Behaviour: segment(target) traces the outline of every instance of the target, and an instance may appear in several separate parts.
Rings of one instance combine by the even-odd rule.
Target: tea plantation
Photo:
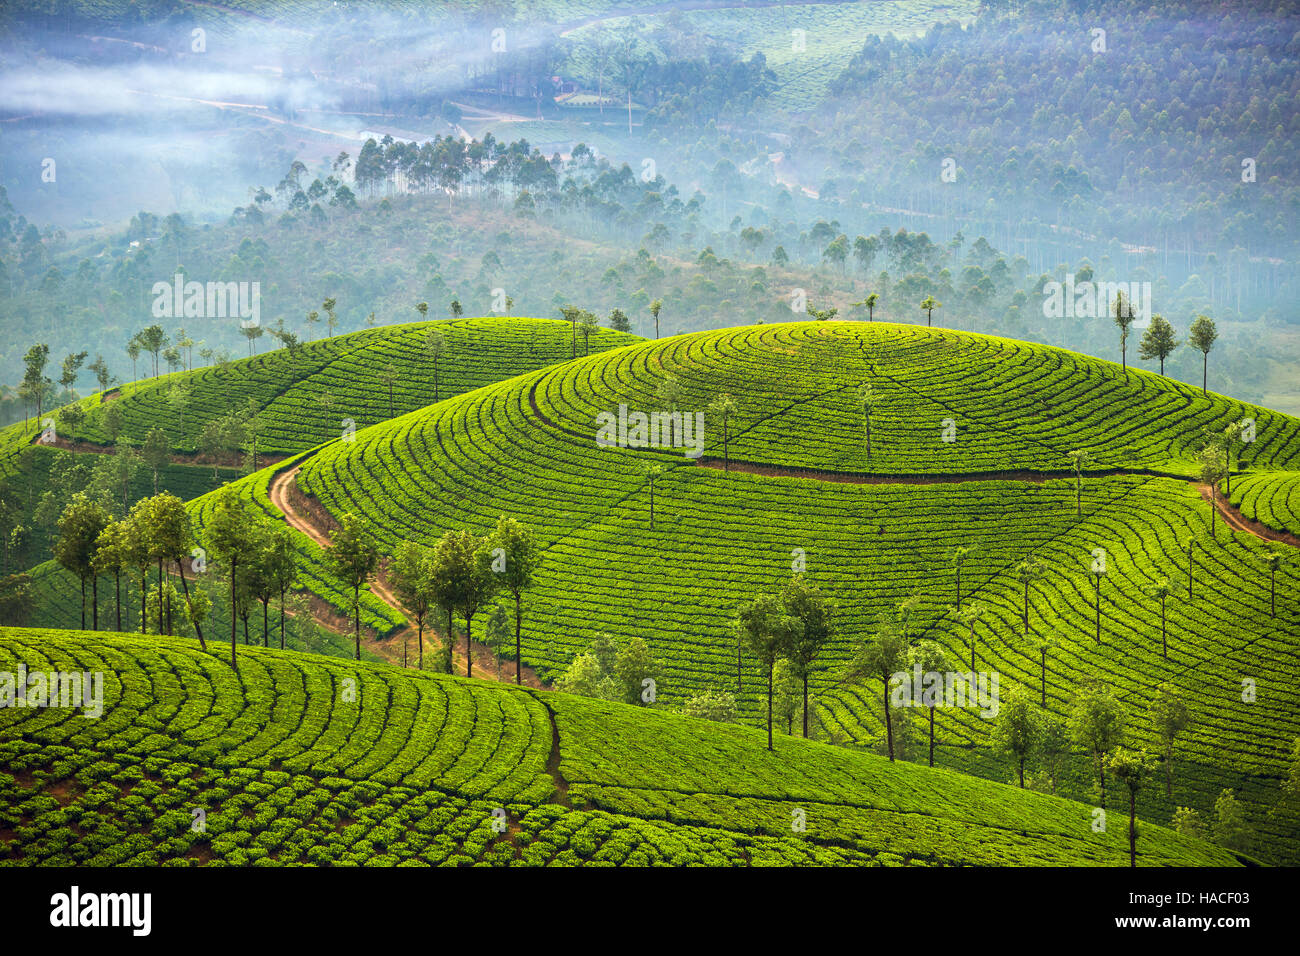
[[[162,428],[177,454],[197,453],[204,424],[229,413],[244,415],[250,404],[255,412],[259,454],[282,455],[306,449],[340,435],[346,418],[359,428],[493,382],[573,357],[574,329],[565,321],[506,317],[483,317],[379,327],[304,343],[296,349],[279,348],[236,361],[134,381],[80,401],[86,417],[72,431],[59,423],[58,436],[78,442],[112,444],[104,419],[105,404],[120,403],[122,428],[119,442],[140,446],[153,428]],[[0,474],[7,473],[18,450],[33,442],[32,426],[13,425],[0,432]],[[580,331],[575,338],[578,355],[641,341],[635,336],[600,327],[585,341]],[[436,356],[429,348],[429,335],[436,332],[443,342]]]
[[[1033,864],[1120,865],[1128,861],[1126,827],[1094,832],[1090,807],[942,770],[931,770],[813,742],[785,739],[769,754],[761,732],[584,698],[310,655],[250,649],[238,669],[187,640],[120,634],[0,628],[0,673],[19,668],[103,673],[105,709],[98,719],[67,708],[0,708],[0,865],[117,864],[548,865]],[[1147,825],[1138,839],[1141,865],[1233,865],[1237,859],[1219,847]]]
[[[1145,817],[1164,823],[1181,804],[1211,815],[1217,794],[1233,788],[1244,805],[1262,852],[1294,844],[1294,822],[1271,812],[1300,723],[1297,687],[1300,575],[1289,552],[1276,575],[1276,615],[1266,559],[1273,545],[1215,519],[1198,490],[1196,453],[1207,433],[1253,418],[1256,441],[1234,449],[1233,492],[1300,462],[1300,421],[1074,352],[977,335],[894,325],[831,322],[762,326],[681,336],[555,366],[414,412],[303,456],[297,483],[335,515],[357,512],[387,551],[406,538],[430,544],[450,529],[483,533],[504,513],[535,528],[545,556],[524,617],[523,658],[545,678],[555,678],[596,632],[645,636],[661,665],[661,695],[671,704],[708,688],[739,690],[742,713],[758,719],[762,670],[743,653],[739,671],[731,620],[739,604],[778,586],[799,562],[836,603],[836,633],[817,662],[811,683],[825,736],[872,749],[884,737],[878,690],[841,684],[841,667],[880,616],[915,594],[913,636],[935,639],[953,662],[969,661],[968,628],[957,619],[953,549],[969,547],[959,603],[985,607],[976,631],[978,667],[998,670],[1004,688],[1021,683],[1063,718],[1081,688],[1097,681],[1115,689],[1127,710],[1130,745],[1161,749],[1148,712],[1152,688],[1167,681],[1188,701],[1194,722],[1181,741],[1173,796],[1154,786],[1138,798]],[[707,413],[705,457],[697,462],[679,450],[598,447],[595,416],[618,408],[702,410],[722,391],[736,399],[725,442],[734,468],[725,472],[722,421]],[[937,718],[938,763],[1006,780],[1011,768],[989,756],[989,723],[970,711],[945,711]],[[1072,796],[1095,800],[1087,757],[1079,753],[1063,784]],[[1045,573],[1028,588],[1029,634],[1017,566],[1033,557]],[[267,510],[265,473],[244,480],[247,496]],[[871,449],[867,454],[861,386],[872,386]],[[1077,449],[1092,456],[1077,486],[1067,456]],[[660,465],[652,530],[647,462]],[[390,611],[376,604],[365,608],[378,631]],[[1149,589],[1169,580],[1164,613]],[[305,541],[303,558],[314,577],[321,562]],[[1106,572],[1092,577],[1097,548],[1105,552]],[[1044,662],[1037,641],[1052,643]]]

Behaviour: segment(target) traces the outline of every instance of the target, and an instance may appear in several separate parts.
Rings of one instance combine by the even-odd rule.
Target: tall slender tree
[[[1108,759],[1108,765],[1115,777],[1125,784],[1129,794],[1129,825],[1130,865],[1135,868],[1137,864],[1137,841],[1138,831],[1136,817],[1136,795],[1142,788],[1146,779],[1154,769],[1154,763],[1150,756],[1143,751],[1134,751],[1120,746]]]
[[[782,601],[776,595],[761,595],[740,608],[738,615],[739,626],[751,651],[767,674],[767,716],[768,750],[773,750],[773,701],[775,665],[787,641],[791,623],[788,618]]]
[[[1217,328],[1212,319],[1202,314],[1198,314],[1193,321],[1189,330],[1188,344],[1203,354],[1203,395],[1208,395],[1207,387],[1208,381],[1208,356],[1218,336]]]
[[[352,591],[352,607],[354,619],[355,659],[360,661],[360,593],[363,587],[367,587],[377,568],[379,556],[378,549],[359,517],[350,512],[343,515],[338,528],[331,536],[330,543],[325,550],[327,567]]]
[[[805,739],[809,736],[809,680],[816,660],[833,634],[833,610],[825,594],[801,574],[797,574],[785,585],[780,596],[789,625],[784,634],[785,643],[781,653],[790,663],[794,676],[802,683],[802,732]]]
[[[93,581],[93,629],[98,629],[97,575],[95,562],[100,536],[111,520],[104,507],[83,492],[77,492],[65,507],[58,521],[58,536],[54,544],[54,556],[58,563],[78,577],[81,591],[81,629],[86,629],[86,580]]]
[[[729,427],[730,419],[736,412],[738,406],[730,394],[725,392],[718,395],[709,405],[710,416],[721,420],[723,435],[724,457],[724,471],[729,472]]]
[[[940,645],[933,641],[923,640],[910,648],[908,662],[914,668],[919,667],[922,674],[942,674],[950,669],[948,658]],[[923,690],[920,703],[928,709],[929,766],[934,767],[935,737],[935,710],[943,702],[941,689],[930,686]]]
[[[521,672],[521,629],[523,592],[532,586],[541,562],[541,551],[530,528],[504,515],[500,516],[491,537],[490,548],[494,551],[493,562],[500,561],[500,568],[494,562],[493,571],[498,574],[501,586],[513,596],[515,607],[515,658],[516,684],[522,683]]]
[[[894,674],[902,670],[907,660],[908,643],[899,619],[881,615],[874,634],[863,639],[846,669],[846,679],[855,682],[870,679],[881,680],[888,753],[891,762],[895,759],[895,737],[893,727],[890,682]]]
[[[227,484],[217,493],[214,504],[204,528],[204,536],[208,551],[224,563],[229,572],[229,584],[231,615],[231,664],[237,670],[237,588],[241,559],[246,551],[249,532],[249,520],[238,491],[234,486]]]

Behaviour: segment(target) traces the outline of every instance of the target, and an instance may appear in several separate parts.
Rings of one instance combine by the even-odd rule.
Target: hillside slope
[[[0,708],[0,864],[333,863],[346,865],[455,864],[898,864],[1127,865],[1126,827],[1093,832],[1091,807],[939,770],[931,770],[814,743],[783,739],[772,754],[758,731],[564,695],[305,655],[249,650],[238,671],[186,640],[101,633],[0,629],[0,668],[102,672],[105,710],[97,720],[66,709]],[[1142,828],[1139,863],[1150,865],[1231,865],[1231,853],[1158,827]]]
[[[757,718],[761,670],[744,654],[739,668],[730,622],[739,604],[780,585],[799,558],[837,605],[836,632],[811,679],[824,736],[877,747],[885,736],[878,688],[841,686],[839,670],[881,615],[919,594],[912,635],[937,640],[954,663],[972,659],[956,605],[978,602],[986,609],[976,633],[976,664],[1041,695],[1048,711],[1064,717],[1081,687],[1098,682],[1114,688],[1130,712],[1130,743],[1160,749],[1148,712],[1152,687],[1167,681],[1190,703],[1195,727],[1180,743],[1180,773],[1171,796],[1153,787],[1141,797],[1149,818],[1166,822],[1178,804],[1210,812],[1221,789],[1236,789],[1264,846],[1292,846],[1295,827],[1269,814],[1300,723],[1300,697],[1292,676],[1300,660],[1300,574],[1290,557],[1277,574],[1277,614],[1272,611],[1265,557],[1274,544],[1215,520],[1194,479],[1196,449],[1204,431],[1253,416],[1258,440],[1239,457],[1250,475],[1295,468],[1300,455],[1300,421],[1069,352],[965,333],[864,323],[805,323],[678,336],[532,373],[360,432],[352,443],[334,442],[301,459],[296,483],[331,514],[361,514],[387,551],[406,538],[431,543],[449,529],[483,532],[504,512],[532,525],[544,545],[544,563],[524,618],[524,658],[544,679],[556,676],[596,631],[646,637],[661,663],[664,698],[675,702],[709,687],[740,688],[742,709]],[[675,450],[597,447],[597,415],[619,408],[654,410],[669,372],[680,386],[676,408],[693,413],[725,390],[738,401],[726,444],[736,467],[723,472],[721,423],[710,416],[699,463]],[[1010,768],[989,754],[989,721],[957,710],[938,718],[939,762],[1005,780]],[[1076,506],[1067,453],[1076,448],[1094,456]],[[876,389],[869,458],[856,395],[864,382]],[[1047,573],[1028,589],[1029,622],[1016,566],[1033,557]],[[1089,572],[1097,547],[1109,556],[1099,604]],[[1066,786],[1083,798],[1095,784],[1080,758]],[[957,594],[950,556],[958,546],[972,549]],[[244,483],[247,495],[271,513],[263,474]],[[660,464],[653,530],[645,464]],[[1175,590],[1164,611],[1147,590],[1166,578]],[[1259,684],[1258,699],[1242,700],[1246,677]],[[943,441],[944,417],[956,426],[955,441]],[[1042,661],[1039,639],[1056,644]]]
[[[92,483],[93,467],[114,464],[98,453],[115,450],[104,416],[109,403],[122,413],[118,446],[141,448],[153,428],[162,429],[172,450],[172,461],[159,470],[156,486],[188,501],[237,477],[247,451],[255,443],[259,462],[272,461],[342,435],[348,427],[361,428],[488,384],[571,358],[575,335],[569,323],[558,320],[492,316],[380,327],[305,343],[293,353],[283,347],[224,364],[138,380],[80,400],[84,418],[71,429],[60,409],[48,410],[42,418],[55,421],[59,441],[52,447],[36,443],[41,433],[35,421],[0,429],[0,490],[18,510],[10,516],[0,507],[0,517],[28,529],[27,540],[10,567],[36,564],[50,555],[52,523],[34,518],[42,493],[51,489],[64,498]],[[199,445],[206,424],[230,415],[244,430],[239,442],[212,453]],[[575,338],[578,355],[642,341],[636,336],[600,327],[585,341],[580,331]],[[141,467],[130,476],[126,493],[113,490],[111,500],[132,502],[156,490],[150,469]],[[443,351],[435,363],[425,344],[435,330],[442,337]],[[120,488],[121,480],[104,478],[111,488]]]
[[[360,428],[464,392],[572,357],[573,333],[570,323],[560,320],[492,316],[378,327],[305,343],[292,353],[284,347],[220,365],[137,380],[81,400],[87,418],[72,431],[60,423],[59,438],[74,442],[112,444],[103,420],[103,406],[110,401],[120,403],[123,429],[119,442],[141,445],[152,428],[162,428],[176,453],[195,454],[204,424],[230,412],[241,414],[252,404],[257,412],[259,452],[272,456],[304,450],[339,435],[345,418]],[[585,344],[580,332],[575,343],[579,355],[642,341],[636,336],[600,327]],[[34,440],[33,426],[12,425],[0,432],[0,462],[8,462],[15,449]],[[436,331],[444,338],[444,352],[435,360],[426,347],[427,336]],[[47,413],[58,420],[60,409]]]

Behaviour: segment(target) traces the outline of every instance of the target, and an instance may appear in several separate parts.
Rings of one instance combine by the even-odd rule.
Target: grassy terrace
[[[0,671],[18,667],[103,672],[105,713],[95,720],[66,709],[0,708],[0,864],[442,864],[549,865],[604,864],[1127,864],[1125,827],[1094,834],[1088,806],[955,774],[786,738],[771,755],[760,732],[575,697],[301,654],[248,650],[238,672],[190,642],[160,637],[0,628]],[[1142,829],[1140,862],[1149,865],[1232,865],[1230,853],[1159,827]],[[795,809],[806,814],[806,833],[791,832]],[[203,810],[205,832],[194,832],[195,810]]]
[[[1267,817],[1291,742],[1300,731],[1300,703],[1294,683],[1300,578],[1293,562],[1278,572],[1279,616],[1271,616],[1264,541],[1219,525],[1211,540],[1209,508],[1189,482],[1201,429],[1255,416],[1258,439],[1242,456],[1251,475],[1294,467],[1300,452],[1300,424],[1288,417],[1062,351],[961,333],[861,323],[806,323],[680,336],[542,370],[409,415],[327,446],[305,459],[298,482],[336,515],[351,510],[364,516],[387,549],[406,537],[430,543],[448,529],[466,527],[481,534],[504,512],[537,528],[547,560],[525,617],[524,659],[553,677],[595,631],[643,635],[663,663],[662,694],[671,702],[709,686],[736,687],[736,648],[727,625],[738,604],[788,577],[794,548],[805,550],[809,575],[837,601],[839,633],[823,655],[814,682],[822,722],[837,737],[871,748],[883,734],[877,690],[839,686],[837,671],[880,613],[919,592],[916,633],[938,640],[956,662],[970,657],[955,615],[951,549],[970,546],[961,599],[987,607],[978,631],[980,665],[1040,692],[1040,660],[1023,633],[1023,591],[1012,569],[1031,555],[1044,563],[1048,575],[1031,589],[1031,633],[1057,637],[1047,663],[1047,707],[1062,715],[1083,681],[1104,680],[1126,699],[1133,743],[1157,744],[1145,711],[1150,687],[1169,679],[1192,704],[1197,725],[1181,744],[1183,767],[1171,802],[1155,787],[1143,797],[1150,818],[1167,821],[1175,803],[1210,809],[1220,789],[1234,786],[1251,811],[1265,843],[1288,839],[1289,826]],[[825,481],[785,474],[724,473],[670,452],[597,448],[594,416],[621,403],[646,410],[669,372],[682,383],[684,410],[702,408],[721,390],[737,398],[730,455],[747,463],[858,474],[856,481]],[[1008,771],[987,756],[988,723],[964,711],[939,718],[939,762],[1005,779]],[[1102,586],[1102,644],[1095,640],[1094,595],[1088,568],[1097,547],[1107,550],[1109,572]],[[866,381],[877,390],[871,457],[866,457],[855,394]],[[1167,576],[1177,585],[1167,610],[1169,657],[1161,654],[1159,604],[1142,589]],[[1065,454],[1078,447],[1091,451],[1096,464],[1083,483],[1081,519]],[[760,671],[746,658],[740,671],[743,707],[756,716]],[[871,483],[875,476],[983,476],[1004,473],[1000,480]],[[650,531],[646,460],[668,469],[657,485],[655,529]],[[1185,600],[1188,540],[1196,541],[1193,599]],[[706,455],[721,457],[721,427],[710,421]],[[1091,780],[1080,755],[1073,792],[1085,796]],[[1254,704],[1241,701],[1241,681],[1249,676],[1261,690]],[[957,423],[957,441],[939,440],[944,416]]]

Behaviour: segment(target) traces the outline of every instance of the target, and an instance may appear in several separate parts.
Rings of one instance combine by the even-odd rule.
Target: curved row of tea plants
[[[826,723],[846,739],[871,743],[881,717],[865,708],[836,713],[838,670],[880,616],[919,591],[914,631],[940,639],[954,660],[967,660],[963,630],[947,618],[954,596],[950,555],[957,546],[974,549],[963,575],[963,604],[975,599],[989,607],[979,640],[1008,644],[1021,632],[1022,590],[1012,570],[1029,556],[1043,561],[1048,575],[1035,589],[1032,628],[1056,632],[1060,647],[1050,654],[1048,708],[1062,714],[1085,681],[1100,678],[1133,698],[1135,743],[1154,743],[1141,694],[1167,679],[1208,714],[1181,747],[1184,756],[1209,768],[1174,797],[1208,812],[1224,774],[1236,774],[1254,817],[1266,813],[1299,725],[1287,669],[1296,665],[1294,610],[1300,579],[1292,563],[1278,572],[1279,619],[1272,618],[1263,544],[1218,522],[1218,544],[1209,539],[1210,508],[1183,479],[1101,473],[1085,475],[1077,519],[1074,480],[870,484],[734,472],[699,466],[677,451],[600,448],[594,438],[594,414],[625,403],[645,408],[664,366],[705,395],[724,389],[790,425],[788,435],[765,419],[739,427],[733,455],[799,467],[841,464],[857,439],[847,424],[840,433],[825,395],[856,389],[857,370],[842,374],[874,340],[875,367],[951,405],[976,406],[986,394],[966,379],[972,366],[987,378],[1020,366],[1026,382],[997,382],[989,408],[1006,395],[1013,411],[1076,388],[1070,369],[1094,388],[1103,371],[1124,401],[1122,372],[1063,353],[968,335],[855,324],[809,323],[679,337],[533,373],[361,432],[354,442],[329,444],[304,460],[298,481],[332,513],[360,513],[386,550],[407,539],[431,543],[449,529],[484,532],[506,513],[535,528],[545,556],[524,617],[524,661],[553,678],[596,631],[646,637],[662,665],[662,695],[672,702],[709,687],[740,688],[742,709],[752,720],[760,708],[758,667],[742,653],[740,678],[729,622],[739,604],[780,584],[800,559],[837,605],[838,636],[822,653],[812,686],[828,700]],[[1093,435],[1114,464],[1143,435],[1130,466],[1178,463],[1204,423],[1237,420],[1242,410],[1221,399],[1192,396],[1133,371],[1129,381],[1154,395],[1185,399],[1191,418],[1180,419],[1159,401],[1124,434],[1101,397],[1054,423],[1061,461],[1076,435]],[[1048,439],[1035,436],[1049,421],[1010,416],[1005,447],[992,441],[965,464],[1015,474]],[[1196,601],[1184,609],[1175,595],[1168,607],[1169,661],[1160,656],[1158,603],[1143,591],[1161,578],[1185,576],[1184,547],[1197,537]],[[982,768],[988,729],[942,730],[940,759],[955,766]],[[1286,416],[1259,413],[1256,455],[1285,465],[1298,425]],[[1087,560],[1096,546],[1111,553],[1102,624],[1116,633],[1096,650]],[[1034,651],[1024,647],[995,658],[1004,680],[1039,687]],[[646,463],[661,465],[652,530]],[[1257,680],[1261,698],[1248,709],[1239,701],[1243,676]],[[946,469],[917,451],[909,470]],[[1152,795],[1158,820],[1169,813]]]
[[[99,719],[58,708],[0,708],[0,864],[225,864],[450,865],[635,864],[1126,864],[1128,844],[1122,826],[1095,834],[1089,807],[941,770],[932,771],[810,742],[786,740],[771,754],[758,731],[564,695],[306,655],[252,649],[242,657],[239,671],[186,640],[103,633],[0,629],[0,668],[102,673],[105,709]],[[1230,853],[1161,828],[1145,827],[1139,846],[1143,864],[1231,865]]]

